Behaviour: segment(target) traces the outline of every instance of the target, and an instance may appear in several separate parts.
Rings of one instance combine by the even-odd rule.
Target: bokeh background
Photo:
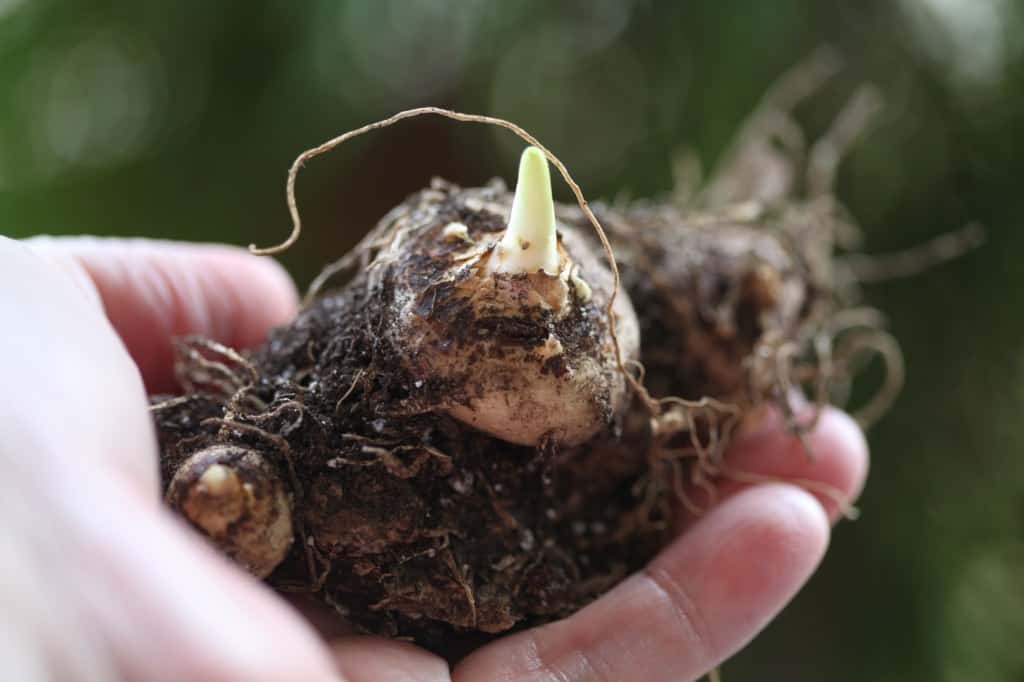
[[[436,104],[513,119],[537,135],[567,163],[589,197],[654,196],[670,190],[672,158],[689,147],[711,165],[768,84],[821,43],[837,46],[847,58],[847,70],[799,113],[808,130],[820,132],[858,82],[875,81],[884,93],[887,108],[841,170],[839,194],[865,231],[867,251],[899,250],[977,219],[988,228],[988,243],[977,252],[918,276],[867,288],[866,300],[884,310],[907,355],[908,385],[892,412],[872,431],[873,469],[858,521],[841,524],[823,569],[779,620],[725,668],[725,680],[894,681],[917,680],[1024,681],[1024,317],[1021,304],[1024,190],[1024,3],[1008,0],[727,1],[577,0],[567,2],[455,0],[177,2],[0,0],[0,234],[83,233],[270,244],[289,230],[283,190],[286,169],[298,152],[347,129],[411,106]],[[511,179],[520,143],[507,132],[418,118],[354,142],[311,164],[298,183],[308,232],[282,259],[303,287],[325,261],[341,254],[389,208],[437,174],[468,185],[498,174]]]

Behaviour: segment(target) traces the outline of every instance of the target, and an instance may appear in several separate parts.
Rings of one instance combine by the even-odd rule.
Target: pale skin
[[[838,510],[834,502],[786,483],[724,484],[718,501],[645,568],[578,613],[559,622],[501,638],[470,655],[454,668],[414,645],[368,637],[322,638],[276,593],[227,562],[160,504],[155,437],[147,409],[146,393],[173,389],[170,338],[195,333],[241,348],[259,343],[270,327],[289,321],[297,307],[295,287],[277,264],[229,247],[93,240],[0,240],[0,473],[0,564],[5,570],[0,585],[0,656],[10,680],[196,680],[497,681],[695,680],[739,650],[790,601],[822,560]],[[819,481],[855,499],[867,472],[867,449],[861,432],[845,414],[829,408],[808,437],[816,458],[809,460],[798,440],[784,432],[777,414],[765,410],[748,423],[727,457],[734,468],[771,477]]]

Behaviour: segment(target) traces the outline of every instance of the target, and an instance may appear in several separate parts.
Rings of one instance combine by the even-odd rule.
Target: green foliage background
[[[810,131],[820,131],[856,84],[867,79],[881,86],[888,108],[843,168],[839,194],[864,228],[869,252],[903,248],[976,219],[988,227],[988,244],[971,255],[911,279],[871,287],[867,299],[885,311],[906,352],[909,384],[893,411],[872,431],[873,469],[859,521],[840,525],[823,569],[792,606],[725,670],[728,680],[938,680],[1007,681],[1024,679],[1024,429],[1021,418],[1024,331],[1020,305],[1024,161],[1024,5],[1013,0],[706,1],[600,0],[495,2],[422,0],[196,2],[0,0],[0,233],[17,237],[40,233],[86,233],[265,244],[279,240],[289,229],[282,188],[286,170],[296,153],[346,129],[410,106],[437,104],[514,119],[542,139],[569,165],[589,197],[651,196],[670,189],[672,156],[690,146],[710,165],[770,81],[823,42],[838,46],[847,57],[847,71],[800,113]],[[496,174],[511,177],[520,143],[505,132],[420,118],[360,140],[311,165],[298,184],[309,231],[282,259],[303,286],[326,260],[342,254],[384,211],[436,174],[470,185]]]

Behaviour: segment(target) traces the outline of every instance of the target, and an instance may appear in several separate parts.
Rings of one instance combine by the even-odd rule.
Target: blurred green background
[[[1024,681],[1024,321],[1021,314],[1024,190],[1024,4],[1015,0],[705,1],[600,0],[496,2],[427,0],[187,2],[0,0],[0,234],[83,233],[270,244],[289,230],[282,183],[296,153],[347,129],[411,106],[436,104],[513,119],[538,136],[566,162],[590,198],[657,195],[671,188],[671,157],[689,145],[710,165],[774,78],[824,42],[839,47],[848,60],[846,71],[799,113],[810,131],[820,131],[858,82],[871,80],[885,92],[886,110],[841,170],[839,195],[861,223],[869,251],[899,250],[977,219],[989,229],[983,249],[914,278],[870,287],[866,299],[886,312],[907,356],[908,385],[892,412],[870,433],[874,465],[858,522],[841,524],[823,569],[777,622],[725,668],[726,680],[921,680]],[[421,118],[362,138],[311,164],[298,183],[308,231],[283,260],[303,287],[325,261],[341,254],[389,208],[437,174],[468,185],[512,172],[520,143],[508,132]]]

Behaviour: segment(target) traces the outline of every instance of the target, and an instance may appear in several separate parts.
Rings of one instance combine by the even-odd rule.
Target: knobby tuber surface
[[[832,168],[808,163],[807,179],[798,177],[807,153],[770,144],[789,108],[831,66],[820,58],[769,93],[717,175],[697,193],[680,188],[678,201],[594,207],[612,244],[621,275],[613,338],[606,308],[615,281],[584,213],[577,206],[557,205],[557,254],[546,253],[559,272],[511,273],[495,267],[514,199],[501,180],[470,190],[437,180],[389,212],[364,243],[350,282],[322,286],[290,325],[275,330],[263,347],[243,353],[197,338],[179,343],[181,395],[153,397],[168,502],[237,562],[281,591],[308,592],[366,631],[413,638],[437,650],[566,615],[596,597],[648,560],[670,538],[681,513],[699,513],[687,492],[727,472],[721,453],[742,414],[759,403],[774,402],[786,411],[791,390],[807,386],[821,402],[845,386],[863,353],[892,350],[877,328],[877,317],[850,305],[856,287],[832,252],[853,230],[830,192]],[[848,109],[824,139],[838,153],[854,137],[857,118]]]

